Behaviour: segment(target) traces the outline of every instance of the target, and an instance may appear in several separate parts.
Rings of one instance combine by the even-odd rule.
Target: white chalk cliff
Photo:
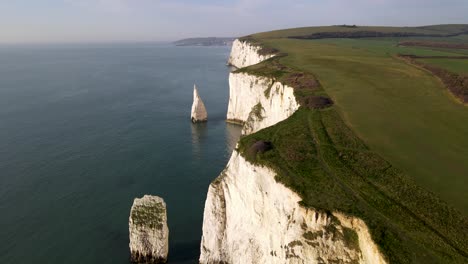
[[[275,180],[276,173],[269,168],[250,164],[238,152],[234,151],[226,168],[216,180],[210,185],[205,203],[200,263],[273,263],[362,263],[373,264],[386,263],[371,237],[366,225],[362,220],[335,212],[328,213],[305,208],[299,205],[300,197],[294,192]],[[230,93],[228,119],[244,123],[243,134],[249,134],[282,121],[292,115],[300,107],[294,96],[292,88],[267,78],[240,73],[231,73],[230,78]],[[234,60],[236,67],[245,67],[252,63],[257,63],[265,59],[258,55],[255,48],[234,43],[231,58],[250,58]]]
[[[228,121],[245,123],[241,134],[249,134],[273,125],[291,116],[299,107],[294,95],[293,88],[268,78],[251,75],[244,73],[231,73],[229,77],[230,94],[227,117]]]
[[[363,221],[337,213],[330,214],[304,208],[299,205],[300,197],[295,193],[281,184],[275,181],[275,172],[268,168],[254,165],[248,162],[238,153],[234,151],[227,167],[215,181],[210,185],[204,210],[203,233],[201,248],[200,263],[282,263],[359,263],[376,264],[385,262],[371,238],[367,227]]]
[[[191,112],[191,119],[193,123],[202,122],[203,122],[207,121],[208,115],[204,104],[198,93],[198,91],[196,85],[194,85],[193,98],[193,102]]]
[[[268,54],[262,55],[258,53],[261,49],[261,46],[252,45],[246,41],[241,41],[237,39],[233,43],[232,50],[228,62],[228,64],[236,67],[241,68],[256,64],[261,62],[274,56],[274,54]]]
[[[129,231],[131,258],[132,262],[139,263],[167,263],[168,247],[169,232],[167,224],[167,219],[166,204],[162,198],[155,196],[146,195],[142,198],[135,198],[132,206],[129,219]]]

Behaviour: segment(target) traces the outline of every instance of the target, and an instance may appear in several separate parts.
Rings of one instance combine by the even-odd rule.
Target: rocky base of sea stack
[[[162,198],[155,196],[146,195],[142,198],[136,198],[131,209],[129,221],[129,228],[131,260],[132,263],[166,263],[168,254],[168,244],[169,232],[167,224],[167,219],[166,204]]]
[[[167,259],[150,255],[141,255],[138,251],[136,252],[132,252],[131,255],[131,262],[134,263],[140,263],[138,264],[145,263],[152,264],[167,263]]]
[[[200,123],[205,123],[209,120],[205,119],[199,120],[200,119],[191,118],[191,120],[193,124]]]

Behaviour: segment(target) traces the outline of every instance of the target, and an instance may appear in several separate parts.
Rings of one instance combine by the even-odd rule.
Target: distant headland
[[[180,40],[173,42],[174,45],[179,46],[231,46],[233,42],[236,38],[232,37],[219,38],[217,37],[209,37],[205,38],[189,38]]]

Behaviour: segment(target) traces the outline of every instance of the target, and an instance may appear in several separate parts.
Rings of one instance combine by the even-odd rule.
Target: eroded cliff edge
[[[262,46],[258,45],[253,45],[247,41],[238,39],[233,42],[232,50],[230,56],[228,60],[228,64],[240,69],[241,68],[247,67],[251,65],[257,64],[263,61],[275,56],[275,54],[271,54],[263,51]]]
[[[227,117],[228,121],[244,124],[242,134],[250,134],[275,124],[291,116],[299,107],[299,105],[294,96],[294,89],[288,86],[269,78],[256,76],[245,73],[230,73],[229,79],[230,89],[230,94]]]
[[[299,206],[300,197],[296,194],[275,180],[276,173],[266,167],[256,166],[245,160],[236,150],[232,156],[227,167],[217,179],[210,185],[205,208],[200,263],[386,263],[371,239],[366,225],[361,220],[335,212],[331,213],[316,211]]]
[[[305,208],[298,204],[301,200],[298,195],[275,180],[276,173],[269,168],[249,163],[239,152],[234,151],[227,167],[215,181],[210,185],[205,205],[200,263],[387,263],[372,240],[366,225],[362,220],[336,212],[319,211]],[[286,119],[299,109],[299,104],[295,97],[293,88],[269,78],[252,75],[242,72],[234,72],[229,75],[230,95],[227,120],[244,123],[243,134],[250,134]],[[267,56],[258,54],[259,47],[237,40],[233,46],[230,63],[238,68],[246,67],[273,57],[273,53]]]

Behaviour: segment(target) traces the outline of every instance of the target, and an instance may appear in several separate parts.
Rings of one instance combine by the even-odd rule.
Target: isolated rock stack
[[[193,100],[192,108],[191,113],[191,119],[193,123],[204,122],[208,121],[207,120],[207,112],[205,106],[198,93],[198,91],[196,85],[194,85]]]
[[[162,198],[155,196],[146,195],[142,198],[136,198],[132,206],[129,219],[129,228],[131,259],[132,263],[166,263],[168,254],[168,244],[169,232],[167,224],[167,219],[166,204]]]

